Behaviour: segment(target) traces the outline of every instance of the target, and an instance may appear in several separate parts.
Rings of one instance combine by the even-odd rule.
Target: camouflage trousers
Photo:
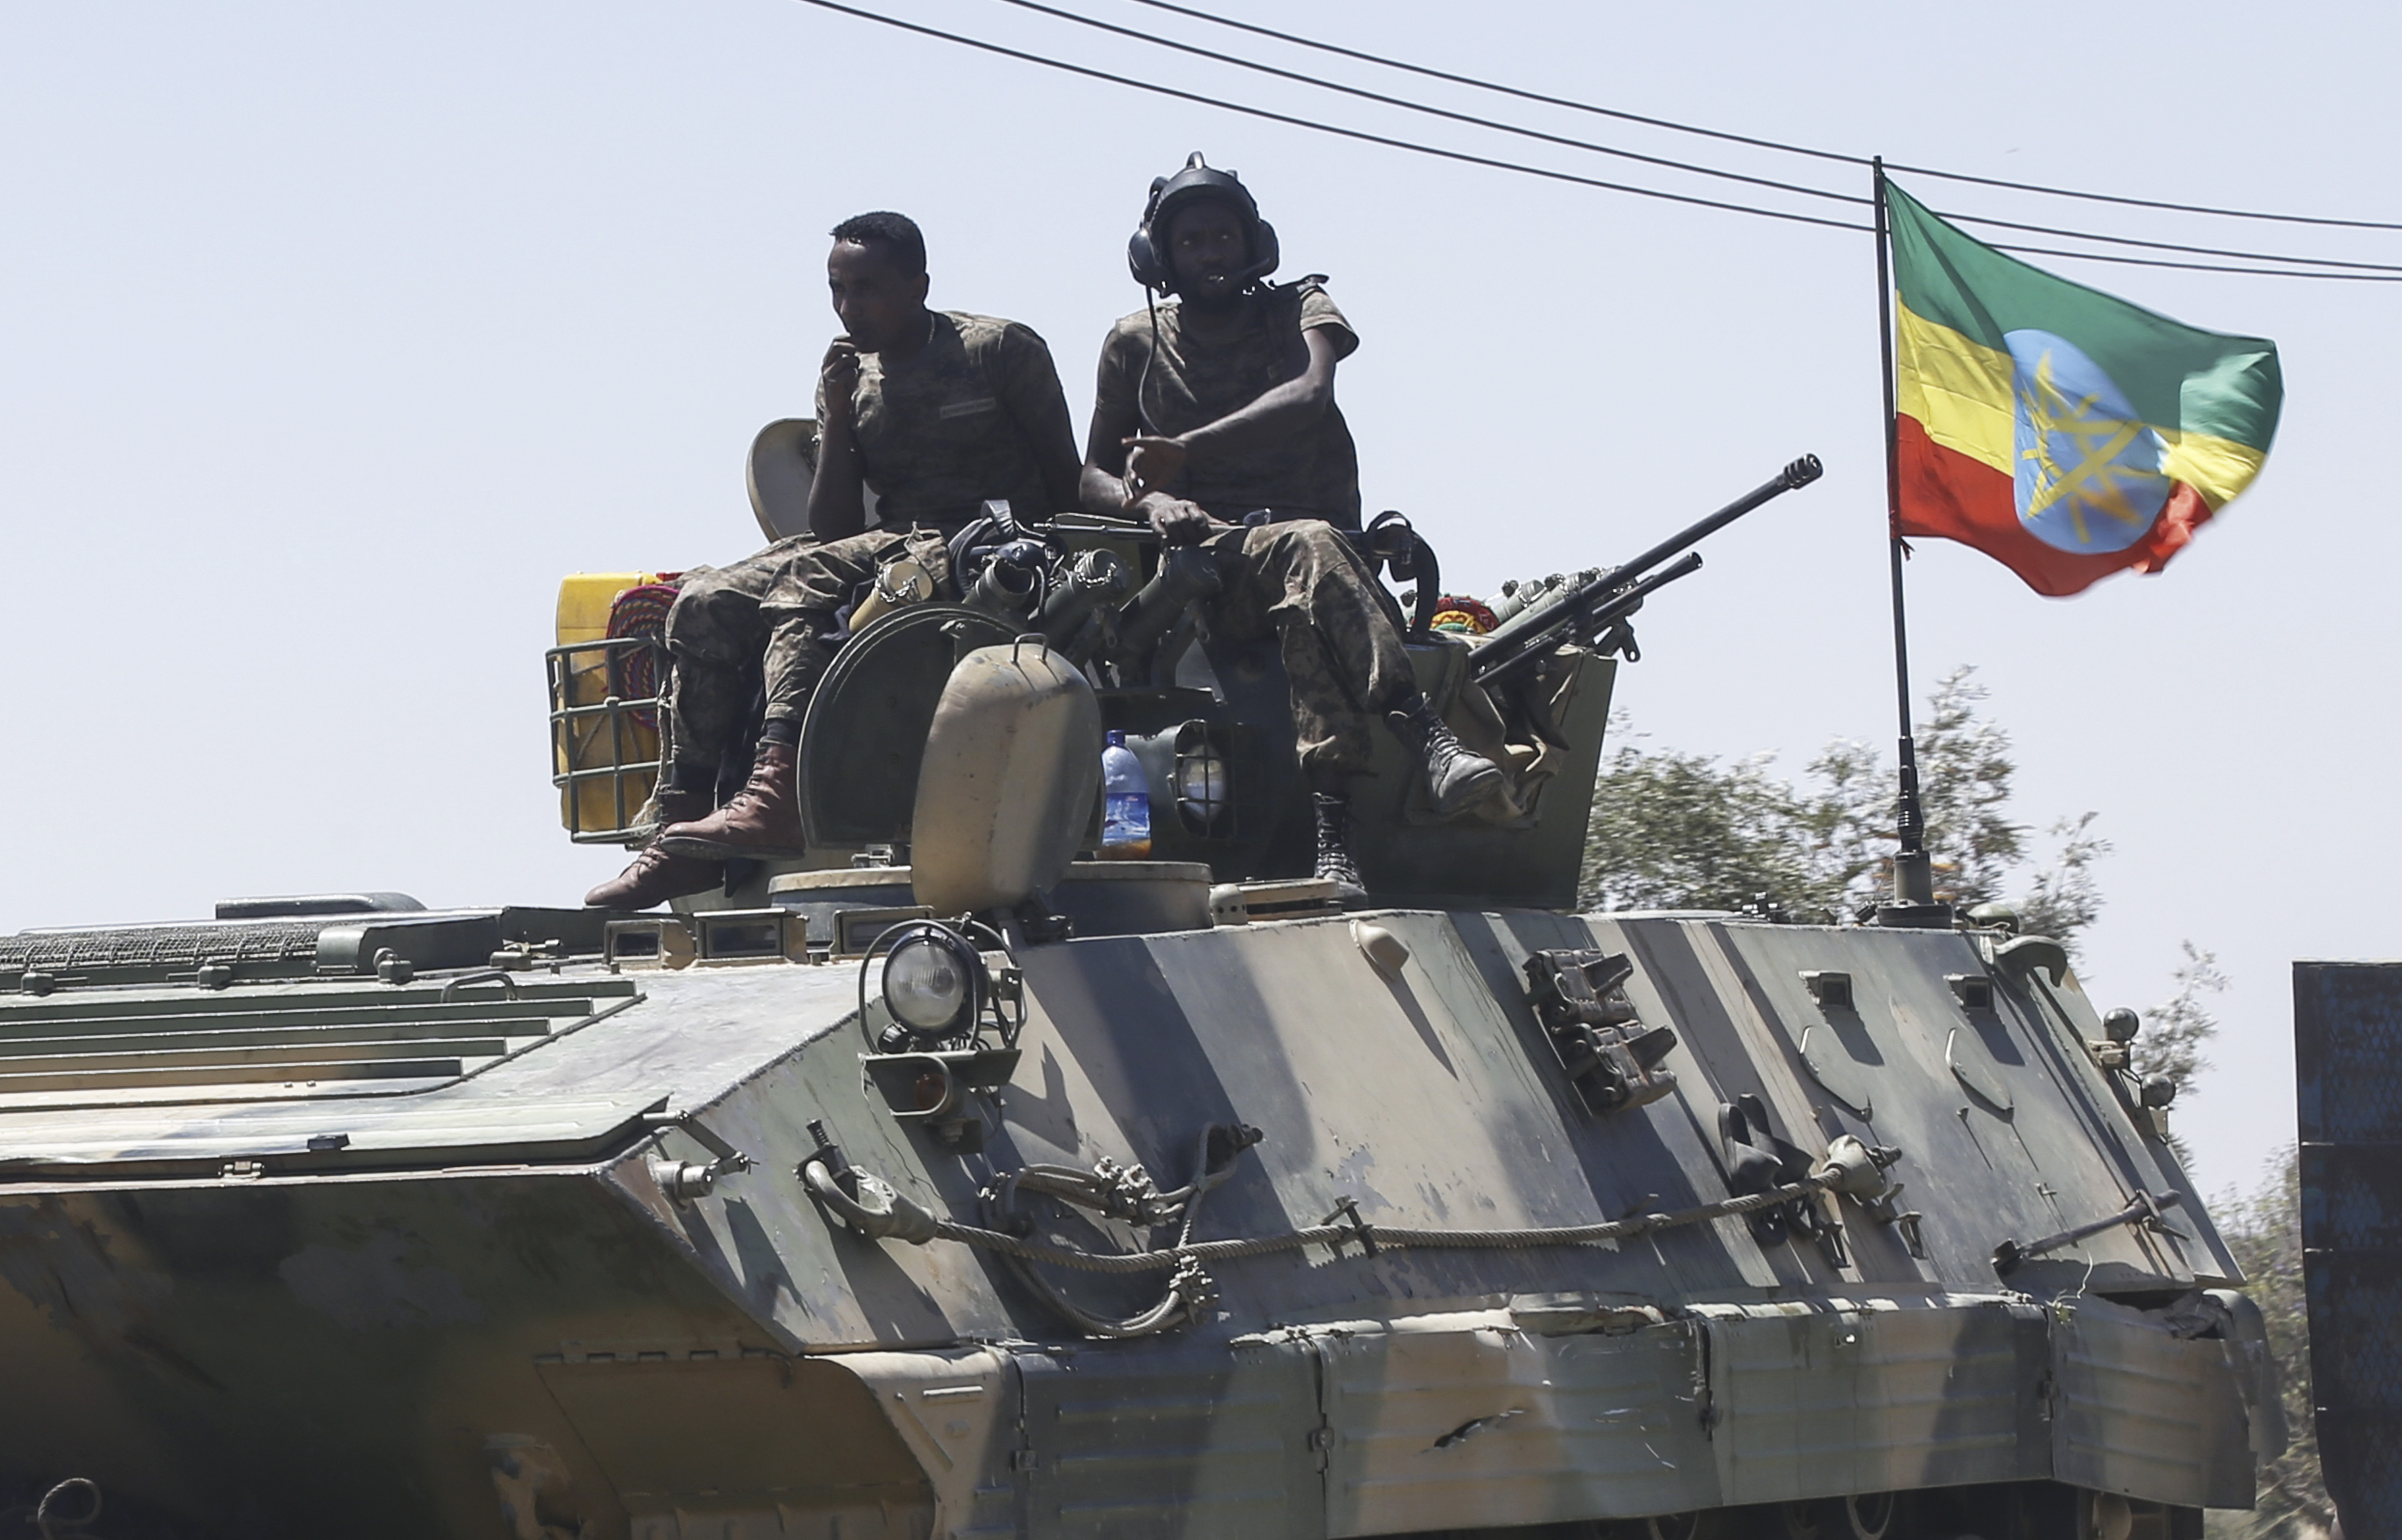
[[[1370,767],[1372,720],[1407,699],[1416,687],[1415,670],[1367,561],[1341,533],[1318,520],[1294,520],[1222,532],[1205,543],[1229,571],[1225,588],[1209,612],[1213,632],[1238,641],[1277,637],[1289,681],[1299,758],[1305,770],[1350,776]]]
[[[1366,562],[1341,534],[1318,520],[1292,521],[1223,532],[1206,543],[1229,573],[1210,615],[1212,629],[1235,641],[1277,638],[1288,676],[1299,758],[1305,769],[1333,774],[1364,773],[1372,758],[1372,721],[1415,689],[1415,672]],[[909,543],[906,532],[877,530],[832,543],[794,536],[727,568],[691,570],[667,621],[666,639],[674,663],[667,708],[676,760],[699,766],[712,766],[741,728],[750,703],[749,665],[761,662],[766,721],[797,723],[835,653],[824,638],[839,628],[841,609],[856,587]]]
[[[667,705],[675,757],[680,763],[712,766],[743,726],[751,702],[750,667],[761,665],[767,722],[800,722],[809,694],[835,656],[824,637],[838,630],[851,592],[910,543],[909,532],[879,529],[824,543],[805,535],[789,538],[731,566],[690,570],[667,619],[665,639],[674,665]]]

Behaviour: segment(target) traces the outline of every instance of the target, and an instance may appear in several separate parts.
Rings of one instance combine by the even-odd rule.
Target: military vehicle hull
[[[2088,1050],[2104,1033],[2055,949],[2002,934],[1460,910],[1381,912],[1012,946],[1028,1009],[1013,1074],[946,1134],[863,1072],[857,959],[608,970],[586,957],[494,978],[74,986],[1,1001],[0,1195],[0,1458],[22,1490],[80,1476],[169,1534],[400,1537],[1350,1536],[1630,1519],[1661,1535],[1775,1523],[1788,1534],[1957,1533],[1961,1512],[1996,1504],[1980,1533],[2198,1534],[2199,1508],[2251,1505],[2257,1456],[2282,1444],[2238,1271],[2190,1201],[2036,1254],[2032,1243],[2187,1187],[2171,1153]],[[1209,1125],[1259,1130],[1189,1221],[1196,1243],[1349,1225],[1358,1236],[1208,1259],[1194,1308],[1159,1329],[1097,1340],[1056,1302],[1111,1320],[1139,1315],[1166,1280],[1015,1262],[988,1245],[862,1236],[800,1175],[822,1148],[959,1225],[996,1225],[987,1190],[1028,1165],[1141,1167],[1165,1189],[1193,1177]],[[1558,950],[1623,955],[1633,1013],[1675,1032],[1672,1093],[1599,1111],[1528,1000],[1527,957]],[[1597,1244],[1561,1244],[1550,1231],[1726,1203],[1737,1184],[1720,1109],[1751,1095],[1777,1138],[1815,1162],[1842,1134],[1898,1154],[1879,1194],[1812,1197],[1819,1238],[1729,1213]],[[1177,1241],[1144,1223],[1051,1205],[1035,1238],[1108,1255]],[[1392,1235],[1466,1231],[1469,1244],[1394,1244]],[[2032,1253],[2002,1275],[2003,1242]]]

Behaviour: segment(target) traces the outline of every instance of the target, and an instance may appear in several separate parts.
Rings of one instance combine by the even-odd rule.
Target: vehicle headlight
[[[981,964],[965,943],[945,931],[929,928],[901,940],[887,956],[882,979],[883,1000],[896,1021],[912,1032],[923,1036],[946,1036],[965,1028],[975,1002],[975,974]]]

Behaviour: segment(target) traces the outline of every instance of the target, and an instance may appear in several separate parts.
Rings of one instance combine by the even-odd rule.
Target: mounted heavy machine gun
[[[1640,655],[1628,620],[1651,593],[1700,569],[1703,558],[1695,552],[1663,569],[1661,564],[1783,493],[1809,485],[1823,474],[1822,463],[1812,454],[1794,460],[1775,477],[1621,565],[1570,578],[1507,620],[1484,639],[1468,668],[1470,681],[1488,686],[1500,684],[1565,643],[1636,661]]]

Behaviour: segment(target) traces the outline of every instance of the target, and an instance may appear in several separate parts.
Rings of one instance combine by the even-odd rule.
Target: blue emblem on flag
[[[2082,555],[2122,551],[2143,537],[2160,515],[2174,486],[2165,473],[2166,445],[2160,434],[2140,419],[2115,382],[2083,351],[2055,333],[2025,328],[2004,336],[2013,361],[2015,478],[2017,513],[2027,532],[2056,549]]]

